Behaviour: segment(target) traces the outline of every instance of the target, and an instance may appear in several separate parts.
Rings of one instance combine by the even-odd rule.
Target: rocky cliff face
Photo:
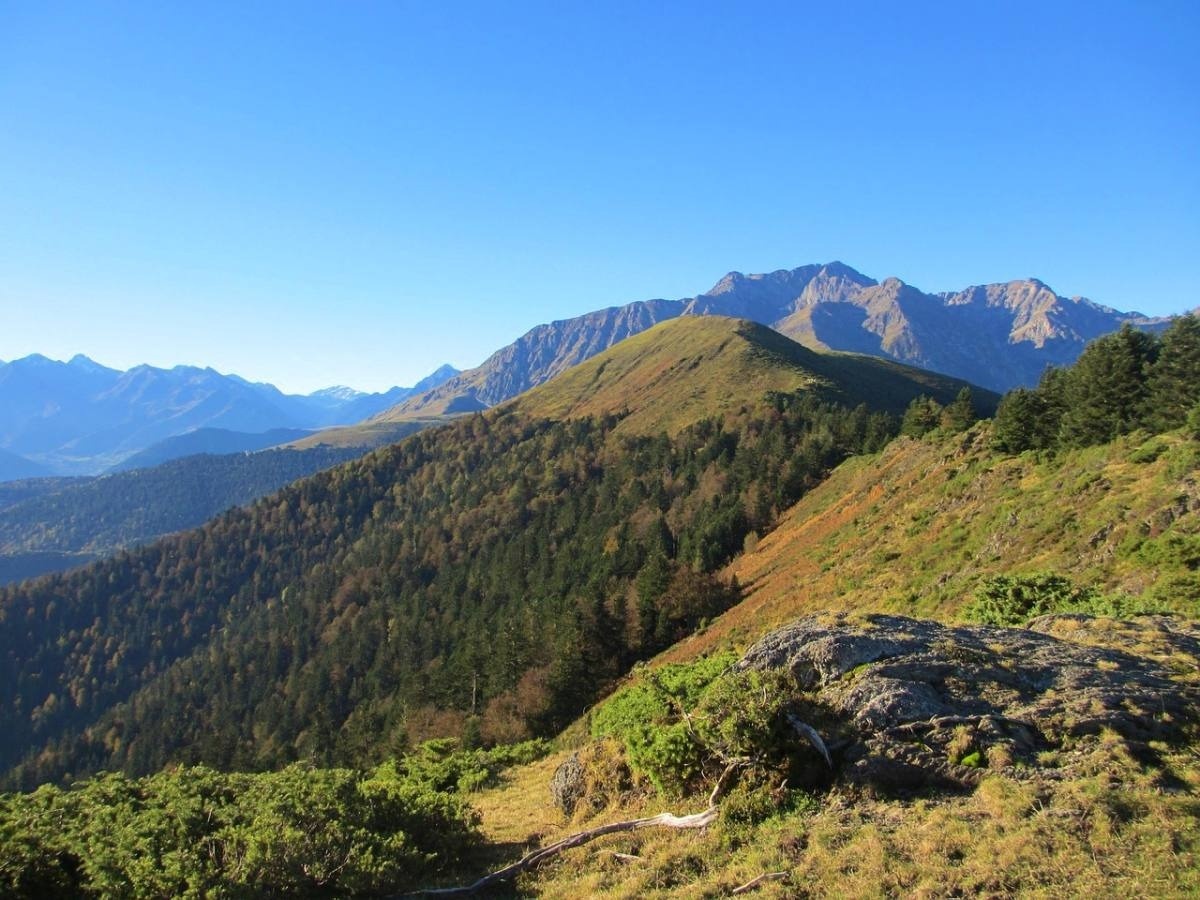
[[[640,301],[537,327],[477,367],[380,415],[383,420],[484,408],[511,398],[613,345],[666,319],[684,315],[718,315],[749,319],[764,324],[811,348],[872,354],[946,374],[998,391],[1036,383],[1046,366],[1072,363],[1088,341],[1128,323],[1153,329],[1164,321],[1103,307],[1083,298],[1064,298],[1036,279],[972,287],[954,293],[928,294],[893,277],[879,282],[840,262],[761,274],[728,273],[707,292],[688,299]]]

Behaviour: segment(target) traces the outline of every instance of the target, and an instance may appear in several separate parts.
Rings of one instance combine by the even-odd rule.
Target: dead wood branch
[[[733,775],[740,769],[750,764],[750,759],[738,758],[729,762],[718,779],[709,797],[709,806],[713,808],[728,789]]]
[[[809,742],[823,757],[829,768],[833,768],[831,756],[821,736],[814,728],[803,721],[793,713],[787,713],[787,719],[790,725],[802,736],[806,738]]]
[[[515,863],[489,874],[466,886],[424,890],[406,896],[439,896],[468,895],[512,878],[524,871],[534,868],[547,859],[569,849],[585,844],[605,835],[638,830],[650,827],[664,827],[686,829],[707,827],[717,819],[718,808],[713,805],[702,812],[681,816],[665,813],[650,817],[616,822],[574,834],[545,847],[532,851]]]
[[[762,884],[771,881],[787,879],[788,872],[773,872],[762,874],[758,876],[746,883],[732,890],[730,895],[738,895],[750,892]]]

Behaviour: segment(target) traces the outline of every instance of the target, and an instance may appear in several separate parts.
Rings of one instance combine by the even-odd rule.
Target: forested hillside
[[[726,393],[745,400],[722,419],[702,419],[674,434],[618,435],[621,415],[553,421],[505,408],[458,421],[319,475],[206,526],[63,577],[54,577],[0,593],[0,627],[4,640],[4,764],[26,757],[12,780],[23,785],[106,766],[146,773],[173,759],[244,768],[272,767],[299,757],[341,762],[375,759],[419,736],[476,729],[489,739],[512,739],[561,726],[630,663],[671,643],[736,600],[736,590],[708,576],[741,550],[747,534],[768,529],[776,516],[849,454],[877,449],[894,433],[898,422],[884,413],[829,403],[825,393],[856,400],[852,379],[807,393],[762,395],[752,384],[729,383]],[[719,339],[769,367],[776,364],[729,320]],[[694,325],[686,321],[659,333],[666,343],[683,339]],[[929,385],[898,375],[911,401]],[[948,399],[958,385],[946,379],[939,390]],[[855,371],[852,358],[838,358],[846,374]]]
[[[9,493],[29,496],[0,510],[0,583],[44,571],[59,570],[169,533],[197,526],[227,509],[250,502],[293,481],[359,455],[361,451],[349,448],[318,447],[307,450],[269,450],[251,454],[197,455],[174,460],[152,467],[91,479],[48,479],[44,487],[35,482],[20,482]]]

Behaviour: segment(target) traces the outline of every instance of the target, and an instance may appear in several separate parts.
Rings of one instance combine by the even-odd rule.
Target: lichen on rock
[[[841,764],[841,779],[888,791],[979,782],[984,765],[996,764],[1019,776],[1041,771],[1045,750],[1067,751],[1067,760],[1084,757],[1098,735],[1116,736],[1136,754],[1153,754],[1148,742],[1174,740],[1200,720],[1200,688],[1196,675],[1200,652],[1200,632],[1194,624],[1161,616],[1120,622],[1078,615],[1043,617],[1024,629],[950,625],[892,615],[827,615],[807,617],[770,633],[753,646],[738,664],[741,669],[786,670],[810,707],[824,711],[822,725]]]

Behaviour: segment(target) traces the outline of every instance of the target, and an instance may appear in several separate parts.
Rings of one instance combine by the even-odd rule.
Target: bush
[[[656,670],[641,669],[636,682],[620,690],[597,710],[592,719],[593,737],[615,737],[624,744],[631,767],[635,773],[649,779],[660,792],[678,795],[700,772],[705,754],[686,716],[698,703],[706,688],[731,666],[737,658],[730,652],[705,658],[691,664],[671,664]]]
[[[0,895],[8,897],[80,896],[183,897],[353,896],[414,887],[478,841],[477,815],[459,795],[431,789],[430,781],[411,777],[391,762],[369,773],[294,765],[270,774],[225,774],[201,767],[179,769],[136,780],[120,774],[105,774],[65,790],[48,786],[28,795],[0,795]]]
[[[983,624],[1001,626],[1021,626],[1038,616],[1055,613],[1080,613],[1118,618],[1158,611],[1152,604],[1126,595],[1103,595],[1093,587],[1077,587],[1066,577],[1048,573],[1028,575],[1001,575],[985,579],[976,590],[975,597],[964,609],[964,616],[969,620]]]
[[[803,703],[785,672],[731,671],[734,654],[722,654],[687,665],[671,665],[654,672],[642,672],[638,681],[621,690],[595,712],[592,722],[593,736],[615,738],[621,742],[634,772],[648,779],[660,792],[677,795],[694,786],[704,776],[715,777],[729,761],[738,759],[760,774],[768,772],[777,784],[781,775],[811,779],[813,771],[824,773],[824,765],[814,768],[807,743],[798,739],[787,721],[786,712]],[[806,710],[801,717],[812,720],[817,710]]]

